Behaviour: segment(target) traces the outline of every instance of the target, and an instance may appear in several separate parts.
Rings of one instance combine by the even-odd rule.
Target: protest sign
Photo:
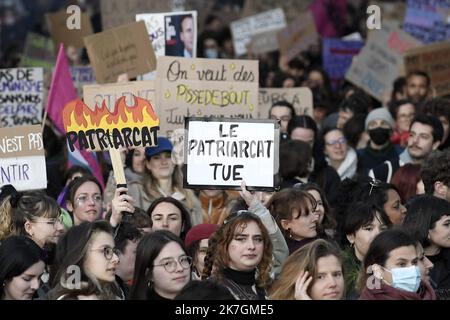
[[[134,96],[147,100],[153,105],[155,105],[155,85],[154,81],[130,81],[132,82],[106,84],[104,85],[87,85],[83,87],[83,100],[86,105],[91,106],[101,106],[104,104],[108,110],[113,111],[116,104],[121,97],[125,97],[125,103],[130,106],[134,101]]]
[[[83,37],[90,35],[94,32],[93,31],[89,15],[87,13],[81,12],[80,19],[80,28],[75,28],[69,29],[67,25],[67,21],[71,14],[64,11],[59,12],[46,14],[46,19],[49,27],[49,31],[52,38],[54,42],[56,48],[58,48],[60,43],[64,43],[65,47],[69,46],[73,46],[77,48],[83,48],[84,46]]]
[[[330,77],[331,83],[334,89],[337,89],[344,78],[352,62],[353,56],[357,55],[364,45],[364,41],[353,41],[343,40],[336,38],[324,38],[322,44],[323,67]]]
[[[450,43],[446,41],[431,44],[413,49],[407,51],[405,57],[405,68],[407,73],[416,70],[420,70],[425,72],[430,76],[431,82],[431,86],[435,91],[437,96],[442,96],[450,94]]]
[[[447,0],[437,0],[433,1],[427,0],[408,0],[406,13],[403,25],[403,29],[408,33],[418,39],[427,44],[430,43],[450,40],[450,2]]]
[[[383,95],[390,92],[393,83],[397,77],[404,75],[403,55],[408,49],[420,46],[421,42],[401,30],[393,23],[384,22],[381,30],[373,30],[371,35],[363,48],[358,55],[354,58],[345,78],[357,86],[363,89],[377,100],[382,101]]]
[[[183,179],[185,188],[209,189],[213,188],[224,189],[240,189],[243,179],[252,190],[268,190],[272,191],[278,186],[279,148],[279,126],[275,120],[266,120],[210,119],[206,121],[202,118],[187,118],[185,134],[185,159]]]
[[[72,81],[77,91],[77,95],[81,97],[83,93],[83,86],[91,84],[96,83],[94,72],[92,68],[90,67],[84,66],[81,66],[77,67],[70,67],[70,72],[72,77]]]
[[[313,14],[316,27],[318,33],[323,37],[338,37],[344,34],[344,29],[347,21],[347,0],[335,0],[331,1],[325,0],[315,0],[309,7],[309,9]]]
[[[269,111],[272,105],[277,102],[283,100],[288,102],[293,105],[297,115],[306,115],[313,116],[313,98],[311,89],[307,87],[298,87],[294,88],[259,88],[259,102],[258,106],[260,119],[267,119],[269,116]]]
[[[96,78],[98,83],[108,83],[115,82],[120,74],[127,73],[130,79],[156,69],[156,58],[151,44],[149,40],[144,22],[136,22],[89,36],[84,38],[90,61],[94,69]]]
[[[230,26],[233,38],[233,42],[236,56],[243,56],[247,51],[246,47],[249,43],[252,35],[265,32],[279,30],[286,27],[286,23],[284,13],[282,9],[279,8],[271,10],[259,14],[232,22]]]
[[[43,68],[16,68],[14,69],[0,69],[0,127],[10,127],[22,125],[30,125],[42,123],[43,93]]]
[[[276,51],[279,49],[279,46],[277,38],[278,30],[270,31],[251,35],[250,43],[249,45],[249,49],[252,53],[257,55],[260,54]]]
[[[45,152],[42,137],[42,129],[41,125],[35,125],[31,126],[25,126],[6,128],[0,128],[0,187],[7,184],[12,184],[18,191],[41,189],[47,188],[46,164],[45,159]]]
[[[96,151],[101,150],[117,149],[126,147],[151,146],[157,144],[157,130],[159,130],[159,120],[154,111],[152,104],[148,101],[138,97],[134,97],[134,105],[127,105],[125,96],[121,96],[117,101],[112,111],[109,110],[104,103],[90,108],[82,101],[78,99],[72,101],[65,105],[62,116],[67,138],[68,147],[72,153],[75,149],[75,145],[80,150]]]
[[[39,67],[51,69],[54,65],[55,60],[54,47],[53,41],[49,38],[35,33],[29,32],[27,36],[23,53],[19,66],[22,67]]]
[[[164,0],[154,0],[150,1],[136,0],[100,0],[100,9],[101,13],[103,30],[105,30],[133,22],[135,19],[136,14],[143,12],[164,12],[171,11],[172,9],[170,1]]]
[[[159,13],[155,14],[151,13],[141,14],[136,14],[136,21],[144,21],[146,26],[149,38],[155,52],[156,56],[169,56],[192,57],[196,57],[197,39],[197,11],[184,11],[186,12],[164,13]]]
[[[156,89],[158,93],[157,99],[158,113],[161,120],[161,131],[164,136],[171,136],[175,129],[184,129],[184,117],[194,116],[239,118],[256,119],[258,115],[258,82],[259,76],[258,61],[217,59],[194,59],[171,57],[159,57],[157,67],[157,78]]]
[[[278,33],[278,39],[281,55],[285,56],[289,62],[291,60],[301,52],[307,50],[311,45],[319,43],[319,36],[316,30],[314,19],[310,11],[299,14],[298,18],[287,27]]]
[[[288,23],[291,23],[295,21],[300,13],[307,11],[308,7],[315,1],[313,0],[304,0],[300,1],[296,0],[284,0],[277,2],[276,6],[281,8],[284,12]],[[242,12],[242,17],[246,17],[258,14],[259,13],[273,9],[275,5],[273,0],[246,0]]]

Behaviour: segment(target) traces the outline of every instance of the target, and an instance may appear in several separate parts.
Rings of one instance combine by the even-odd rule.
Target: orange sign
[[[94,110],[90,109],[83,101],[79,99],[71,101],[64,107],[63,114],[63,121],[70,150],[74,151],[76,145],[80,150],[85,149],[92,151],[105,150],[113,148],[117,149],[121,147],[142,146],[152,146],[156,145],[157,139],[157,132],[159,129],[159,119],[155,113],[152,104],[147,100],[134,96],[134,105],[130,106],[126,105],[124,96],[118,99],[112,112],[107,107],[104,100],[100,107],[96,104]]]

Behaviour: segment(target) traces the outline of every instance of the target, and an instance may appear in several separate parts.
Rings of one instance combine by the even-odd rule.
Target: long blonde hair
[[[342,258],[339,249],[334,245],[322,239],[318,239],[306,245],[292,253],[285,262],[278,278],[273,284],[269,291],[269,297],[274,300],[294,300],[296,281],[301,271],[307,271],[315,279],[317,275],[317,264],[319,259],[333,254],[339,261],[342,267]],[[308,291],[314,284],[314,279],[310,285]]]

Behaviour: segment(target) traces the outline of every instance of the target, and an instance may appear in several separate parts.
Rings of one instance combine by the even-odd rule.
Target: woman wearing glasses
[[[324,147],[324,153],[326,157],[328,164],[336,170],[342,180],[346,178],[350,178],[354,176],[356,172],[357,168],[357,155],[354,149],[347,145],[347,141],[343,134],[342,130],[335,128],[324,128],[322,135],[322,144]]]
[[[181,240],[171,232],[167,230],[158,230],[150,234],[145,235],[139,243],[137,249],[133,285],[131,289],[131,299],[136,300],[173,300],[185,285],[190,281],[191,273],[192,258],[188,256]]]
[[[102,189],[100,184],[93,176],[81,176],[83,177],[76,178],[68,185],[68,196],[66,204],[67,208],[73,219],[73,225],[78,225],[85,221],[92,222],[100,218],[102,213]]]
[[[55,271],[52,281],[54,287],[49,294],[49,299],[64,300],[115,300],[124,299],[123,293],[118,286],[115,280],[116,268],[119,262],[118,251],[115,247],[111,228],[108,222],[104,221],[95,221],[93,222],[84,222],[77,226],[71,228],[62,238],[58,243],[55,262]]]
[[[211,238],[206,257],[204,273],[202,278],[205,279],[210,276],[215,280],[224,285],[231,292],[235,299],[240,300],[266,300],[266,291],[271,279],[270,275],[272,260],[272,243],[268,231],[261,221],[256,215],[246,211],[238,211],[227,218],[224,223]]]

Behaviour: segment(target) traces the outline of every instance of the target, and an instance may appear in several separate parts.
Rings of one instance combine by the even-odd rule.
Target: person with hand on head
[[[68,192],[66,200],[66,206],[72,218],[74,227],[86,221],[91,222],[101,218],[103,213],[102,204],[103,200],[102,193],[102,189],[100,184],[96,178],[92,176],[83,176],[75,179],[68,185]]]
[[[342,259],[338,247],[322,239],[318,239],[313,242],[306,245],[294,252],[286,261],[283,266],[281,273],[270,289],[269,294],[270,298],[276,300],[340,300],[345,298],[345,293],[344,276],[342,264]]]
[[[14,235],[9,237],[1,243],[0,248],[0,300],[30,300],[36,298],[36,293],[39,288],[41,283],[40,279],[45,267],[44,258],[44,254],[41,248],[32,240],[28,237]]]
[[[205,265],[203,279],[211,278],[228,288],[236,300],[266,300],[266,290],[271,280],[270,275],[272,260],[272,243],[266,228],[257,215],[247,211],[239,211],[232,214],[216,232],[211,239],[205,259]]]
[[[436,296],[431,286],[426,282],[421,280],[421,273],[418,264],[418,257],[415,240],[410,237],[407,233],[400,229],[392,229],[380,233],[372,242],[364,258],[360,275],[360,281],[359,286],[361,290],[360,300],[435,300]]]
[[[190,280],[191,274],[192,258],[188,256],[181,239],[168,230],[158,230],[143,237],[137,247],[135,269],[130,298],[134,300],[173,300],[176,296]]]

